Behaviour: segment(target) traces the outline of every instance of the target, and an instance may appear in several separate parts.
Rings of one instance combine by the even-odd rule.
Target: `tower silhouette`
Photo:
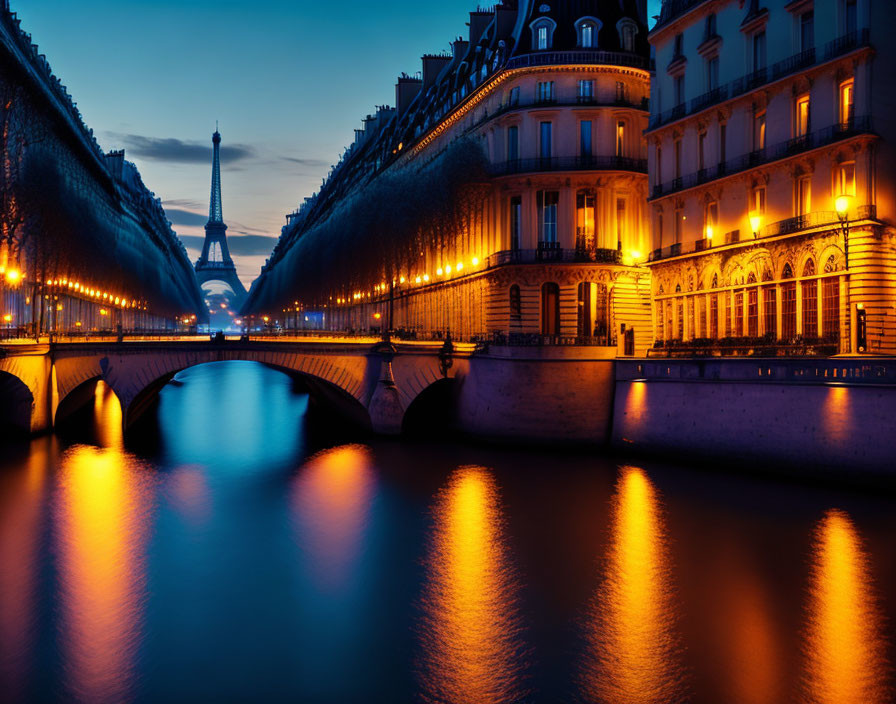
[[[221,136],[217,129],[212,136],[213,148],[213,158],[209,216],[205,229],[206,234],[201,255],[195,265],[196,276],[200,285],[212,281],[219,281],[228,285],[234,293],[233,307],[238,309],[246,295],[246,290],[237,275],[233,261],[230,255],[226,237],[227,226],[223,221],[221,187],[220,160],[220,150]],[[210,258],[210,253],[219,254]]]

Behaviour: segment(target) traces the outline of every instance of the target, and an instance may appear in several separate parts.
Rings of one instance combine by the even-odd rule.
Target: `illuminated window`
[[[793,339],[796,335],[796,282],[792,280],[793,274],[790,265],[786,263],[782,276],[786,280],[781,284],[782,328],[782,338],[788,341]]]
[[[719,314],[718,298],[718,294],[712,294],[710,297],[710,313],[709,311],[710,324],[709,337],[713,339],[718,339],[719,335],[719,322],[718,318]]]
[[[539,243],[557,243],[557,215],[559,199],[559,192],[555,191],[537,191],[537,202],[539,233]]]
[[[536,96],[538,102],[543,103],[552,102],[554,99],[554,82],[552,81],[537,82],[537,91]]]
[[[515,196],[510,198],[509,206],[510,206],[509,218],[510,230],[510,246],[512,250],[518,250],[521,245],[522,202],[522,196]]]
[[[766,146],[766,111],[758,112],[754,117],[753,128],[753,145],[754,151],[764,150]]]
[[[808,215],[811,211],[811,177],[807,175],[798,178],[796,190],[797,202],[797,215]]]
[[[592,121],[588,120],[584,120],[580,122],[580,155],[583,157],[592,157]]]
[[[547,17],[541,17],[533,22],[530,26],[533,36],[533,44],[537,50],[543,51],[551,48],[553,35],[556,24],[553,20]]]
[[[594,96],[594,80],[578,80],[578,97],[580,102],[589,102],[593,100]]]
[[[853,121],[854,113],[854,91],[855,85],[853,79],[840,84],[839,118],[841,125],[847,125]]]
[[[744,337],[744,319],[743,315],[744,297],[743,291],[736,291],[734,298],[734,308],[735,330],[736,337]]]
[[[769,286],[763,286],[764,320],[764,326],[765,334],[777,339],[777,288],[773,285]]]
[[[707,337],[707,308],[705,299],[702,297],[698,300],[700,313],[699,318],[699,335],[703,337]]]
[[[690,340],[696,337],[695,330],[695,296],[690,296],[687,300],[688,322],[688,336]]]
[[[556,336],[560,334],[559,293],[559,285],[550,281],[542,285],[542,314],[541,327],[542,335],[547,336]]]
[[[748,328],[747,333],[749,337],[758,337],[758,288],[754,287],[748,290],[747,313]]]
[[[618,121],[616,124],[616,148],[615,153],[617,157],[622,157],[624,154],[625,130],[625,121]]]
[[[594,36],[594,27],[589,23],[587,23],[581,27],[581,47],[591,48],[593,46]]]
[[[808,94],[797,99],[796,106],[796,112],[795,137],[801,137],[806,136],[810,130],[810,99]]]
[[[684,306],[681,298],[677,299],[677,339],[684,340]]]
[[[540,26],[537,31],[538,35],[537,48],[540,50],[544,50],[548,48],[548,30],[547,26]]]
[[[802,308],[802,334],[806,337],[818,337],[818,280],[814,278],[810,280],[801,281]],[[804,277],[814,277],[816,271],[814,263],[811,259],[806,262],[803,272]]]
[[[823,283],[822,328],[823,337],[830,339],[835,339],[839,338],[840,332],[840,287],[839,278],[835,277],[825,278]]]
[[[625,240],[626,228],[626,198],[616,198],[616,220],[617,242],[617,248],[622,249],[622,244]]]
[[[724,321],[725,337],[731,337],[732,333],[732,316],[731,312],[733,293],[729,291],[721,294],[724,300],[725,305],[724,310],[725,319]]]
[[[754,186],[751,192],[751,196],[750,211],[759,213],[761,215],[765,215],[766,205],[766,186]]]
[[[593,250],[596,246],[595,231],[595,212],[596,198],[594,192],[589,190],[581,190],[577,192],[577,208],[576,213],[577,225],[577,248],[589,251]]]
[[[616,101],[619,103],[624,103],[626,100],[626,87],[625,83],[617,81],[616,84]]]
[[[704,237],[710,239],[718,233],[718,201],[712,201],[704,205],[704,229],[703,233]]]
[[[598,34],[602,25],[599,19],[592,17],[584,17],[575,22],[578,46],[585,48],[596,48],[598,44]]]
[[[838,165],[836,170],[834,196],[835,198],[842,195],[856,196],[856,183],[855,162],[849,162]]]
[[[659,301],[656,305],[656,334],[658,339],[663,339],[664,337],[663,303]]]

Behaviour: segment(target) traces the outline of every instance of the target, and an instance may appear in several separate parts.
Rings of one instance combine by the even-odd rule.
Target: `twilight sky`
[[[400,72],[416,73],[422,53],[447,50],[450,39],[467,33],[466,22],[476,0],[393,0],[377,3],[347,0],[337,3],[303,0],[11,0],[11,6],[74,98],[104,150],[125,148],[128,159],[136,162],[147,186],[162,198],[167,214],[194,260],[198,255],[208,214],[211,161],[211,134],[218,119],[222,136],[222,182],[224,219],[228,226],[228,240],[241,278],[248,287],[270,252],[287,214],[316,189],[367,114],[378,104],[394,104],[394,81]],[[660,0],[649,0],[651,16],[658,12]]]

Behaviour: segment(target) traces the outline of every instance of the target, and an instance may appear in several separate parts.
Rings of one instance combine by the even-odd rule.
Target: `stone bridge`
[[[441,379],[462,373],[473,349],[455,348],[450,367],[443,374],[440,356],[441,343],[399,343],[394,346],[385,343],[317,341],[311,339],[299,341],[225,341],[218,344],[205,338],[201,340],[94,342],[30,345],[10,345],[0,350],[0,422],[32,433],[52,429],[61,405],[70,397],[90,391],[95,380],[102,379],[113,389],[120,401],[125,429],[132,425],[151,404],[157,392],[180,371],[204,363],[239,360],[259,362],[303,378],[311,390],[380,434],[399,434],[407,408],[426,390]]]

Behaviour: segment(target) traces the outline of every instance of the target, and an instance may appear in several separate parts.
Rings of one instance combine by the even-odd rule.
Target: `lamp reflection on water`
[[[433,512],[435,523],[426,564],[427,573],[422,602],[423,614],[420,625],[422,652],[418,668],[424,702],[495,704],[517,701],[525,696],[522,681],[525,653],[516,598],[518,582],[507,555],[499,496],[495,481],[487,470],[479,467],[464,467],[455,471],[444,488],[437,495]]]
[[[73,699],[88,701],[112,701],[128,699],[140,637],[144,594],[144,551],[151,491],[149,475],[144,475],[138,461],[122,451],[121,410],[117,398],[103,382],[98,383],[95,399],[97,435],[105,447],[75,445],[64,454],[58,478],[59,500],[55,507],[56,539],[60,562],[61,647],[66,663],[67,684]]]
[[[586,628],[587,658],[581,674],[582,696],[589,701],[636,704],[682,702],[686,695],[678,641],[671,573],[660,506],[654,487],[642,469],[627,467],[622,469],[613,501],[610,546],[606,557],[604,581],[591,607]]]
[[[888,666],[886,660],[882,618],[873,592],[867,557],[856,529],[848,515],[840,510],[831,510],[824,517],[817,528],[814,540],[809,596],[807,636],[805,640],[806,670],[804,681],[804,701],[816,704],[874,704],[892,701],[893,691],[887,688]]]

